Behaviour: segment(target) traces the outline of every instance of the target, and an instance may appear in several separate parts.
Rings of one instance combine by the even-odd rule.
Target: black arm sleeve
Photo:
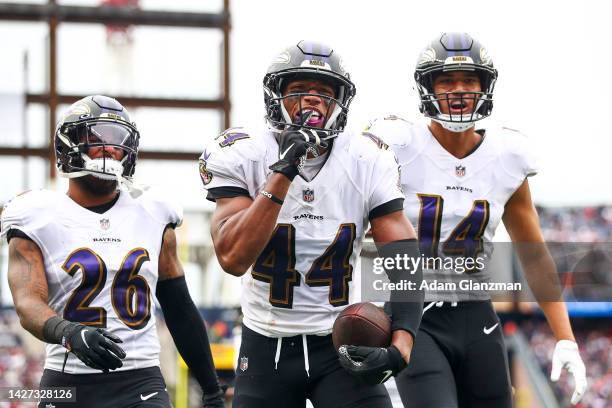
[[[385,305],[385,309],[391,311],[392,329],[393,331],[401,329],[410,332],[415,339],[422,316],[424,297],[424,291],[420,289],[421,283],[423,278],[422,269],[422,261],[417,240],[415,239],[394,241],[379,247],[378,250],[379,256],[386,258],[391,258],[399,261],[394,263],[397,268],[390,270],[385,270],[391,282],[396,283],[404,281],[412,282],[413,289],[409,290],[391,290],[390,302]]]
[[[18,229],[12,228],[7,233],[7,242],[10,242],[11,239],[16,237],[19,238],[25,239],[31,241],[33,241],[29,236],[22,231]]]
[[[248,190],[244,189],[240,187],[230,186],[225,186],[221,187],[217,187],[209,189],[207,195],[206,199],[214,202],[218,199],[223,198],[231,198],[235,197],[242,196],[250,197]]]
[[[368,217],[370,221],[375,218],[383,216],[394,212],[403,210],[403,206],[404,198],[398,198],[380,205],[370,211]]]
[[[178,350],[200,385],[204,394],[211,394],[219,391],[219,381],[215,370],[208,338],[203,320],[197,308],[190,297],[184,275],[177,278],[159,281],[157,285],[156,294],[163,311],[166,323]]]

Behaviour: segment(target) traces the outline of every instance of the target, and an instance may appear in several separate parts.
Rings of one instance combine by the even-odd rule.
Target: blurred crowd
[[[612,206],[599,206],[597,207],[563,208],[538,208],[542,230],[550,252],[555,262],[562,281],[566,288],[565,296],[566,300],[588,301],[612,301]]]
[[[580,348],[580,352],[586,367],[589,387],[586,394],[576,408],[612,408],[612,328],[609,324],[607,328],[585,328],[575,329],[575,336]],[[543,371],[548,375],[551,369],[552,363],[551,357],[556,341],[546,323],[539,321],[528,321],[521,324],[521,329],[527,337],[531,347]],[[573,392],[573,381],[570,375],[563,375],[559,381],[552,387],[562,407],[571,406],[569,399]]]
[[[28,389],[34,388],[38,386],[42,373],[43,349],[40,347],[31,349],[24,344],[24,339],[17,333],[22,333],[19,324],[19,320],[16,314],[13,310],[0,311],[0,387],[17,387]],[[0,401],[0,408],[28,408],[35,405],[31,402],[16,402],[12,403],[4,401]]]
[[[547,241],[558,242],[608,242],[612,241],[612,206],[599,206],[595,207],[583,207],[569,208],[561,207],[557,208],[553,207],[546,208],[542,207],[537,207],[538,213],[540,217],[540,223],[544,236]]]
[[[581,243],[608,243],[603,245],[596,244],[592,247],[597,249],[572,266],[568,264],[568,271],[573,271],[574,294],[578,294],[581,279],[588,276],[590,282],[595,284],[581,286],[592,295],[597,288],[601,292],[609,285],[611,273],[606,255],[610,251],[609,244],[612,240],[612,206],[599,206],[597,207],[563,208],[546,208],[538,207],[540,222],[545,239],[550,242]],[[612,408],[612,324],[600,328],[587,328],[575,329],[575,333],[587,370],[589,385],[588,392],[577,407]],[[551,357],[555,344],[555,340],[546,323],[527,322],[521,327],[529,339],[533,350],[544,372],[549,373],[551,368]],[[566,375],[553,387],[562,406],[571,406],[569,399],[573,391],[573,382]],[[571,248],[577,252],[583,252],[587,247],[579,245]],[[599,293],[598,299],[602,300],[607,295]],[[587,298],[586,294],[580,297]]]

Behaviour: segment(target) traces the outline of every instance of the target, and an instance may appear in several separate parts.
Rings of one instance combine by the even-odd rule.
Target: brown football
[[[389,347],[391,340],[391,322],[389,317],[382,308],[378,307],[371,303],[367,302],[352,304],[342,311],[333,324],[332,338],[336,351],[340,345],[352,345],[376,347]]]

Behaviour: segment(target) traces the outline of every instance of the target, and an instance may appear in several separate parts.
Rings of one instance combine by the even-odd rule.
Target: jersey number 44
[[[295,244],[295,227],[290,224],[278,224],[270,240],[254,264],[252,270],[253,279],[269,283],[270,287],[269,301],[274,307],[292,308],[294,287],[301,285],[300,274],[295,268],[296,257]],[[322,255],[315,259],[305,277],[305,283],[312,287],[329,286],[329,303],[334,306],[340,306],[348,304],[349,298],[349,283],[352,278],[353,267],[350,263],[355,237],[355,223],[341,224],[334,240],[327,248]]]

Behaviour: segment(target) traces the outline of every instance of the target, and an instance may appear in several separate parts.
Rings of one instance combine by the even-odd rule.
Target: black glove
[[[225,408],[224,396],[227,389],[227,385],[222,385],[217,392],[210,394],[206,394],[202,396],[202,408]]]
[[[63,332],[62,345],[88,366],[92,368],[104,371],[113,370],[122,367],[122,359],[126,357],[124,350],[114,343],[122,343],[121,339],[115,335],[101,328],[93,328],[77,323],[71,322],[64,328]]]
[[[381,384],[388,380],[391,376],[394,376],[407,366],[398,349],[394,345],[388,348],[345,345],[341,345],[338,350],[340,364],[350,373],[371,385]]]
[[[319,146],[325,147],[328,145],[321,140],[317,131],[310,129],[290,129],[282,132],[279,137],[279,160],[269,167],[275,172],[283,174],[292,181],[299,173],[298,165],[300,164],[300,158],[305,156],[308,148]]]

